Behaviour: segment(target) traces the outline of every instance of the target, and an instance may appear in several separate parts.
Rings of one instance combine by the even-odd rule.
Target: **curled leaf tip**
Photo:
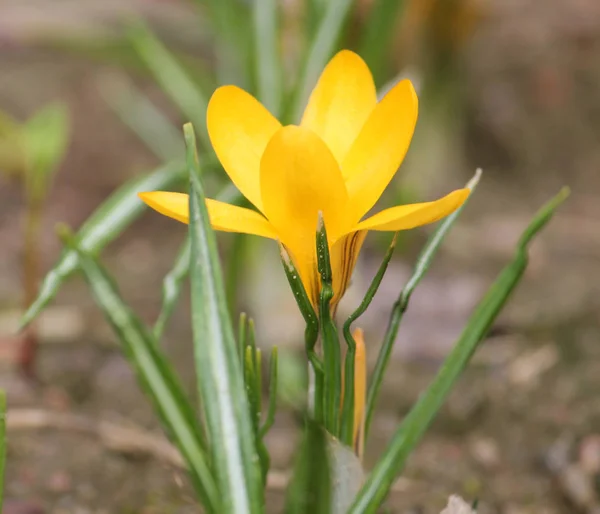
[[[466,188],[472,191],[478,184],[482,175],[482,168],[477,168],[474,175],[468,183],[467,182]]]

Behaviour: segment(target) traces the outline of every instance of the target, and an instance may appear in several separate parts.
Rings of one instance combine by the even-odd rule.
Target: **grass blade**
[[[121,342],[124,353],[136,372],[141,386],[149,395],[167,431],[188,463],[194,484],[205,506],[212,512],[219,512],[220,498],[206,457],[201,438],[201,429],[196,420],[196,416],[176,376],[168,364],[165,355],[160,352],[155,340],[149,331],[122,300],[116,287],[105,270],[100,266],[98,262],[73,241],[68,244],[77,255],[82,270],[94,297]]]
[[[446,235],[464,208],[466,201],[461,207],[442,221],[425,246],[420,255],[412,275],[393,307],[390,319],[372,376],[368,392],[365,419],[365,439],[367,438],[378,396],[387,366],[403,315],[407,308],[411,295],[418,284],[425,275],[431,264]],[[467,185],[472,193],[478,184],[482,170],[478,169],[475,175]]]
[[[181,65],[169,51],[152,33],[143,23],[137,22],[130,32],[130,39],[133,46],[148,67],[163,90],[180,109],[185,117],[196,127],[199,132],[200,138],[205,148],[210,150],[212,147],[209,140],[205,122],[207,105],[207,98]]]
[[[130,128],[146,146],[153,153],[161,160],[168,161],[181,158],[184,154],[185,149],[181,139],[180,133],[168,119],[152,102],[148,97],[141,92],[123,75],[102,80],[99,85],[99,91],[106,102],[115,112],[124,124]]]
[[[168,321],[175,307],[176,303],[179,298],[183,282],[188,275],[189,271],[190,261],[191,246],[189,237],[186,238],[179,251],[172,267],[163,280],[162,297],[162,308],[153,329],[154,336],[158,342],[162,336]]]
[[[243,376],[226,302],[222,275],[217,250],[215,236],[210,224],[203,191],[199,178],[199,166],[192,124],[186,124],[184,128],[190,177],[190,218],[189,231],[191,242],[192,323],[194,338],[195,357],[199,391],[207,424],[213,463],[218,485],[223,500],[222,513],[263,513],[262,483],[255,446],[247,398],[244,389]]]
[[[523,234],[517,246],[513,260],[503,270],[470,318],[462,334],[433,381],[406,417],[394,436],[383,456],[372,471],[360,492],[350,512],[351,514],[374,513],[389,491],[396,476],[402,469],[408,457],[428,427],[468,363],[479,343],[485,335],[521,278],[528,264],[528,245],[534,237],[548,222],[569,194],[568,189],[564,189],[538,212]]]
[[[146,208],[136,195],[140,192],[163,189],[185,178],[185,169],[183,165],[172,163],[162,166],[150,174],[132,179],[124,184],[107,199],[88,219],[83,225],[77,234],[78,245],[82,250],[92,253],[96,253],[113,240],[141,214]],[[42,283],[37,297],[21,319],[21,329],[29,324],[55,296],[63,282],[78,268],[78,260],[76,252],[69,250],[65,250],[57,263],[44,279]]]
[[[253,10],[254,42],[254,62],[256,67],[255,71],[257,86],[257,97],[274,116],[278,118],[282,99],[282,84],[283,72],[281,60],[279,53],[280,44],[279,39],[279,10],[277,0],[255,0]]]
[[[298,83],[298,88],[295,92],[290,112],[287,121],[293,123],[299,122],[311,91],[315,85],[320,74],[336,49],[336,45],[348,14],[353,4],[353,0],[330,0],[326,5],[326,9],[309,49],[302,73]]]
[[[359,52],[369,67],[374,77],[376,84],[381,84],[390,78],[386,69],[386,61],[389,57],[389,52],[397,25],[399,12],[406,7],[406,0],[376,0],[371,7],[362,35],[359,47]]]

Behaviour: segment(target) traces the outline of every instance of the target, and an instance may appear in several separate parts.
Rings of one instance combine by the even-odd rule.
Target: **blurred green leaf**
[[[262,483],[254,442],[247,397],[244,390],[243,377],[226,301],[215,236],[210,225],[203,189],[199,178],[200,172],[193,128],[191,124],[185,124],[184,133],[187,149],[187,162],[190,175],[190,216],[189,231],[191,242],[191,257],[192,323],[198,386],[208,430],[214,468],[223,502],[222,513],[260,513],[264,511]]]
[[[125,183],[97,208],[81,227],[77,234],[78,245],[82,250],[92,253],[97,253],[120,234],[147,208],[137,195],[140,192],[164,189],[181,180],[185,177],[186,171],[183,165],[175,163],[162,166],[150,174],[134,178]],[[78,260],[76,252],[69,250],[65,250],[56,264],[45,277],[41,285],[37,298],[21,319],[21,329],[29,324],[55,296],[63,282],[78,268]]]
[[[4,497],[4,486],[5,482],[4,477],[5,473],[6,453],[6,417],[7,413],[6,394],[4,390],[0,390],[0,512],[2,512],[3,501]]]
[[[255,72],[257,84],[257,98],[275,117],[279,117],[282,99],[282,81],[284,72],[280,55],[279,24],[280,13],[277,0],[255,0],[253,3],[254,53]]]
[[[166,161],[183,158],[185,150],[179,131],[171,122],[152,102],[149,98],[140,91],[136,89],[132,82],[124,76],[113,76],[99,81],[99,91],[106,102],[116,113],[124,124],[130,128],[146,146],[153,153],[161,160]]]
[[[143,23],[139,22],[130,30],[130,37],[132,45],[144,61],[163,90],[181,110],[183,114],[197,129],[205,149],[212,149],[206,128],[206,112],[208,99],[171,52],[161,43]]]
[[[372,4],[362,33],[362,37],[359,46],[359,53],[363,58],[369,67],[374,77],[376,84],[381,84],[389,79],[391,75],[386,67],[390,56],[390,51],[392,47],[392,40],[395,35],[400,11],[406,8],[406,0],[375,0]]]
[[[412,275],[400,294],[393,307],[389,322],[371,379],[368,391],[365,415],[365,439],[367,438],[377,400],[387,366],[403,315],[407,308],[411,295],[421,280],[426,274],[446,235],[466,205],[466,201],[462,206],[442,221],[427,242],[418,259]],[[481,171],[479,168],[466,186],[473,193],[480,179]]]
[[[24,143],[22,136],[22,131],[20,125],[11,117],[7,113],[0,111],[0,173],[4,173],[10,175],[14,174],[23,176],[26,170],[26,161]]]
[[[293,475],[288,489],[285,514],[331,514],[331,503],[333,482],[331,472],[327,436],[325,430],[314,421],[307,419],[302,443],[297,452]]]
[[[427,429],[450,392],[454,384],[464,370],[475,351],[520,280],[528,264],[528,246],[537,233],[548,223],[556,210],[564,201],[570,192],[566,188],[540,209],[523,234],[517,246],[514,258],[503,270],[473,313],[455,346],[444,362],[436,377],[405,418],[380,460],[373,469],[350,511],[351,514],[375,513],[389,491],[397,475],[403,468],[406,460]]]
[[[215,27],[217,39],[215,46],[217,61],[217,79],[220,84],[233,84],[247,88],[249,82],[251,57],[250,50],[250,25],[247,21],[250,16],[248,2],[237,0],[194,0],[202,9],[207,10],[212,22],[211,26]]]
[[[34,201],[39,200],[44,197],[52,175],[57,169],[66,152],[69,136],[69,121],[67,107],[61,104],[51,104],[40,110],[22,126],[23,137],[27,169],[26,186],[28,197]]]
[[[212,512],[219,513],[221,501],[208,462],[203,443],[200,437],[202,432],[192,408],[176,376],[168,363],[166,356],[160,352],[155,340],[149,331],[122,300],[116,287],[107,273],[100,264],[72,240],[69,244],[70,250],[76,253],[82,270],[95,299],[120,340],[125,355],[136,372],[141,385],[150,397],[167,431],[188,463],[194,484],[205,506]]]
[[[298,123],[301,118],[304,108],[319,76],[337,48],[337,43],[350,10],[353,4],[353,0],[329,0],[325,11],[314,38],[311,43],[291,106],[291,111],[285,120],[290,123]]]

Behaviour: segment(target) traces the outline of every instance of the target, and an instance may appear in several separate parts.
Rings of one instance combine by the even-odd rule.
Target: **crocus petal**
[[[211,224],[215,230],[251,234],[269,238],[278,239],[274,229],[262,215],[254,211],[207,198],[206,203]],[[189,198],[187,194],[170,192],[157,192],[140,193],[139,197],[150,207],[162,214],[187,224],[189,220]]]
[[[456,190],[436,201],[398,206],[384,210],[361,222],[357,225],[356,229],[361,230],[392,231],[406,230],[437,221],[450,214],[462,205],[464,201],[469,197],[470,190],[466,188],[464,189]]]
[[[356,343],[355,354],[355,364],[354,368],[355,372],[354,386],[354,418],[353,437],[355,453],[360,458],[362,458],[364,443],[364,432],[367,376],[366,365],[366,348],[362,329],[356,328],[353,333],[353,337]]]
[[[300,125],[311,129],[320,136],[330,149],[340,164],[356,138],[369,115],[377,104],[376,90],[371,73],[366,64],[357,54],[347,50],[342,50],[327,65],[311,95]]]
[[[361,248],[368,231],[359,230],[346,235],[342,237],[334,243],[330,251],[330,260],[332,269],[334,296],[331,303],[332,309],[335,313],[335,309],[345,292],[350,282],[355,265]]]
[[[295,126],[287,126],[280,129],[269,142],[262,158],[260,174],[264,213],[279,234],[282,242],[287,246],[305,245],[314,250],[319,211],[322,211],[329,238],[332,243],[344,230],[346,221],[345,210],[348,199],[344,182],[337,163],[331,152],[321,139],[311,130]],[[298,248],[291,247],[294,253]]]
[[[360,220],[375,204],[395,174],[407,151],[414,131],[418,112],[418,99],[410,81],[405,80],[398,83],[379,103],[372,112],[342,163],[342,168],[351,201],[352,211],[355,221]]]
[[[217,89],[210,99],[207,110],[207,127],[212,145],[223,167],[233,182],[243,195],[261,211],[262,205],[259,174],[261,157],[268,142],[272,136],[281,126],[278,120],[271,115],[265,107],[248,93],[235,86],[225,86]]]

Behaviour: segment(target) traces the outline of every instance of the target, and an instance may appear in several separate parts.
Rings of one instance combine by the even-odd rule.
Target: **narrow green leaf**
[[[149,98],[136,88],[130,80],[122,75],[103,79],[99,84],[99,92],[108,105],[114,110],[124,124],[130,128],[146,146],[146,147],[160,159],[166,161],[181,159],[184,154],[185,150],[179,131],[171,122],[154,104]]]
[[[208,430],[213,465],[223,502],[222,513],[260,513],[264,511],[262,485],[247,398],[244,389],[243,377],[226,301],[215,236],[211,228],[200,178],[200,172],[193,128],[191,124],[185,124],[184,129],[187,152],[187,161],[190,174],[190,219],[191,257],[192,323],[198,386]]]
[[[175,374],[169,365],[166,356],[161,353],[151,333],[122,300],[116,287],[108,274],[95,259],[87,253],[71,237],[70,250],[76,252],[82,270],[95,299],[120,340],[125,355],[135,370],[142,387],[149,395],[167,431],[188,463],[194,484],[205,506],[212,512],[221,512],[220,506],[221,501],[207,459],[201,438],[201,429],[197,422],[195,414]]]
[[[6,457],[6,417],[7,411],[6,398],[6,394],[4,390],[0,390],[0,512],[2,512],[2,508],[4,496],[4,487],[5,479],[4,481]]]
[[[247,314],[243,312],[239,315],[238,334],[238,341],[237,339],[238,347],[238,352],[241,365],[244,366],[245,352],[246,344],[247,322]]]
[[[353,0],[330,0],[326,5],[326,9],[310,47],[308,53],[293,101],[290,115],[287,121],[294,123],[299,122],[310,93],[314,87],[320,74],[335,51],[337,42],[344,26],[345,21],[353,4]]]
[[[142,201],[136,196],[139,192],[163,189],[185,178],[185,168],[182,164],[172,163],[162,166],[150,174],[129,180],[118,189],[90,216],[77,233],[78,244],[82,250],[92,253],[98,252],[124,231],[146,208]],[[21,319],[21,329],[29,324],[55,296],[63,282],[78,268],[78,260],[76,252],[67,249],[62,254],[59,260],[43,280],[37,298]]]
[[[362,33],[362,37],[359,46],[359,52],[369,67],[377,84],[381,84],[389,78],[386,68],[392,42],[398,22],[398,18],[400,11],[406,8],[406,0],[375,0],[371,7]]]
[[[301,313],[306,323],[304,337],[306,354],[311,366],[314,379],[314,389],[311,397],[313,413],[311,413],[318,422],[322,422],[323,418],[323,390],[324,376],[323,363],[315,350],[316,345],[319,333],[319,320],[304,287],[300,275],[295,267],[292,260],[284,246],[279,244],[281,257],[285,273]]]
[[[373,372],[370,385],[368,390],[365,417],[365,439],[367,438],[377,400],[387,366],[403,315],[407,308],[411,295],[428,270],[446,235],[464,208],[467,201],[461,207],[443,220],[427,242],[418,259],[412,275],[393,306],[384,339],[378,355],[377,363]],[[480,179],[481,171],[479,168],[466,186],[473,193]]]
[[[562,204],[570,192],[565,188],[538,212],[523,234],[517,246],[513,260],[505,267],[473,313],[454,348],[444,362],[436,377],[406,417],[397,431],[380,461],[377,463],[357,497],[350,513],[375,513],[389,491],[397,475],[403,468],[406,460],[432,421],[483,338],[522,277],[528,263],[528,245],[534,237],[549,221],[558,207]]]
[[[267,414],[264,422],[260,430],[260,437],[263,438],[268,432],[274,424],[277,406],[278,384],[278,347],[272,347],[269,365],[269,402]]]
[[[180,109],[184,115],[197,129],[204,147],[208,150],[212,149],[206,128],[206,112],[208,99],[177,60],[169,51],[152,33],[143,23],[137,22],[130,32],[130,37],[132,45],[144,61],[163,90]]]
[[[378,270],[369,287],[366,294],[358,308],[352,313],[343,325],[343,332],[347,345],[347,351],[345,359],[345,367],[344,396],[342,414],[340,440],[350,447],[353,443],[354,413],[354,387],[356,344],[351,332],[351,326],[367,309],[375,295],[382,281],[395,248],[398,233],[395,233],[391,243]]]
[[[325,224],[320,211],[316,239],[316,245],[318,268],[321,279],[321,288],[319,300],[319,313],[323,351],[324,373],[324,421],[325,427],[333,436],[337,437],[339,429],[339,414],[341,399],[341,356],[339,340],[336,327],[332,317],[330,303],[334,295],[332,284],[332,273],[329,254],[329,249]]]
[[[256,68],[255,72],[257,84],[257,97],[275,117],[279,117],[282,98],[282,85],[283,71],[280,53],[279,28],[279,6],[277,0],[254,0],[253,5],[254,49],[254,61]]]
[[[327,436],[322,427],[312,420],[307,419],[303,441],[297,453],[293,476],[288,490],[285,512],[287,514],[331,514],[332,480]]]
[[[154,327],[154,334],[157,340],[161,338],[167,323],[174,309],[179,298],[184,281],[189,272],[190,250],[189,233],[182,245],[172,268],[163,280],[162,295],[162,305],[160,313]],[[235,205],[239,204],[242,197],[237,189],[232,184],[228,184],[217,196],[217,200]]]
[[[69,120],[67,108],[62,104],[52,104],[39,111],[22,126],[22,130],[27,168],[26,184],[28,197],[34,202],[44,198],[53,174],[57,169],[65,154],[69,138]]]
[[[191,247],[190,240],[187,236],[179,251],[172,267],[163,280],[162,297],[162,308],[153,329],[155,339],[159,341],[163,334],[167,323],[175,307],[177,301],[180,295],[182,285],[189,272]]]

